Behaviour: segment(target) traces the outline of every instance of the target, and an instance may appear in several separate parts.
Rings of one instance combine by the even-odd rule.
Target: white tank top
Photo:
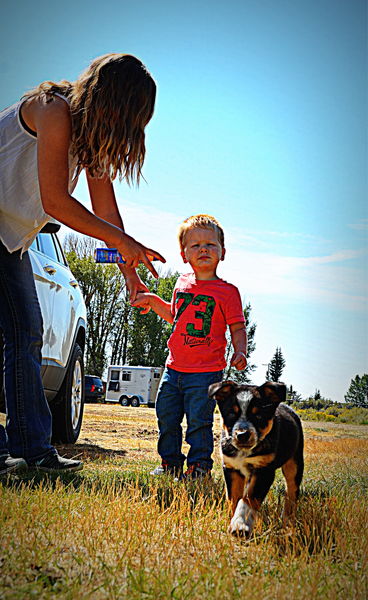
[[[27,250],[41,229],[52,218],[44,212],[39,189],[37,159],[37,136],[27,131],[20,120],[20,109],[24,99],[0,112],[0,239],[10,253],[20,249],[22,254]],[[78,178],[74,176],[77,160],[69,155],[69,194],[73,192]],[[67,102],[65,97],[57,94]]]

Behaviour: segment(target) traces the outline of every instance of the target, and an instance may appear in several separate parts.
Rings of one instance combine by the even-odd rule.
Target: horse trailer
[[[123,406],[130,406],[137,407],[141,405],[154,407],[159,384],[163,371],[163,367],[151,367],[120,365],[110,365],[108,368],[108,374],[105,401],[119,403]]]

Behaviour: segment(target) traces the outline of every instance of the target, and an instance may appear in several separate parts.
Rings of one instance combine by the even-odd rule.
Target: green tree
[[[279,381],[286,363],[284,358],[282,354],[281,348],[277,347],[274,355],[268,366],[266,374],[266,380],[271,381],[277,382]]]
[[[291,404],[294,402],[300,402],[302,401],[302,397],[301,394],[296,391],[291,384],[290,385],[287,389],[287,397],[286,399],[287,403]]]
[[[85,300],[87,312],[86,359],[86,372],[102,376],[105,369],[109,362],[109,355],[117,340],[127,335],[127,326],[129,314],[126,309],[127,305],[126,296],[125,281],[116,265],[104,265],[96,264],[93,255],[97,244],[93,239],[70,234],[65,239],[64,248],[69,265],[79,284]]]
[[[138,307],[132,310],[129,321],[129,336],[127,352],[127,357],[129,365],[156,366],[164,366],[168,353],[167,342],[173,326],[160,317],[152,310],[146,314],[142,314]],[[180,273],[168,273],[156,280],[144,266],[140,265],[138,271],[142,281],[146,284],[150,292],[157,294],[166,301],[170,303],[175,283]]]
[[[106,265],[96,264],[93,256],[97,243],[92,239],[71,234],[65,238],[64,249],[71,269],[80,286],[85,299],[87,314],[86,371],[101,376],[109,364],[124,364],[150,366],[164,366],[167,354],[167,340],[171,331],[171,325],[151,311],[146,315],[142,315],[139,309],[131,307],[124,279],[116,265]],[[161,275],[157,281],[144,266],[140,264],[138,271],[142,280],[152,292],[156,293],[169,302],[179,273]]]
[[[251,363],[249,359],[256,347],[254,339],[256,330],[256,323],[252,322],[250,315],[252,308],[249,302],[244,309],[244,315],[246,322],[246,327],[248,343],[247,354],[247,366],[244,371],[239,371],[230,365],[230,362],[233,351],[230,334],[227,334],[227,339],[226,356],[227,366],[224,372],[224,379],[230,379],[238,383],[249,383],[251,380],[251,373],[256,369],[256,365]]]
[[[350,404],[361,407],[368,408],[368,374],[365,374],[360,377],[358,374],[353,380],[352,378],[349,389],[345,396],[345,401]]]

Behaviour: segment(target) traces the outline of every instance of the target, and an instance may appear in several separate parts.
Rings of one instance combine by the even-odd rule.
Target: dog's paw
[[[229,530],[231,534],[237,537],[242,537],[249,538],[252,532],[255,518],[256,512],[252,509],[245,503],[243,499],[240,499],[234,514],[231,520]]]
[[[243,519],[239,517],[235,518],[235,516],[231,521],[229,528],[229,533],[236,537],[249,538],[252,532],[252,526]]]

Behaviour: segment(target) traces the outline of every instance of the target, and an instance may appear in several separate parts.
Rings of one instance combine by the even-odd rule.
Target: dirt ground
[[[81,432],[77,442],[72,451],[71,447],[64,447],[58,446],[59,450],[66,450],[63,455],[77,454],[86,459],[91,458],[102,458],[107,455],[113,458],[123,457],[134,460],[147,460],[158,461],[158,456],[156,451],[158,435],[156,415],[154,409],[142,407],[137,408],[131,407],[123,407],[119,404],[86,404],[84,410],[84,417]],[[215,437],[218,441],[220,428],[219,415],[215,416]],[[185,453],[187,447],[184,441],[183,450]],[[182,429],[185,436],[185,422]]]
[[[158,436],[155,410],[151,408],[139,407],[123,407],[119,404],[85,404],[83,423],[80,435],[75,445],[56,445],[62,456],[79,457],[86,461],[114,460],[128,462],[150,461],[154,463],[159,461],[156,449]],[[344,438],[366,438],[368,427],[359,425],[305,421],[303,425],[306,442],[306,451],[313,442],[338,440],[342,442]],[[220,416],[216,410],[214,427],[215,445],[214,462],[220,465],[220,459],[218,449],[220,434]],[[1,424],[5,422],[5,415],[1,414],[0,419]],[[184,441],[183,450],[186,454],[187,447]],[[182,429],[185,436],[185,422]]]
[[[128,462],[141,460],[155,462],[159,461],[156,449],[158,436],[155,410],[151,408],[139,407],[140,408],[123,407],[119,404],[110,404],[85,404],[83,424],[79,438],[75,446],[58,446],[59,452],[66,456],[79,456],[87,461],[97,459],[117,459],[122,458]],[[346,438],[361,438],[367,436],[367,427],[358,425],[308,421],[302,423],[306,440],[306,451],[313,442],[324,441],[342,440]],[[218,449],[220,434],[220,415],[216,410],[214,427],[215,445],[214,461],[219,465],[220,461]],[[187,447],[184,441],[183,450],[186,454]],[[185,422],[182,429],[185,436]]]

